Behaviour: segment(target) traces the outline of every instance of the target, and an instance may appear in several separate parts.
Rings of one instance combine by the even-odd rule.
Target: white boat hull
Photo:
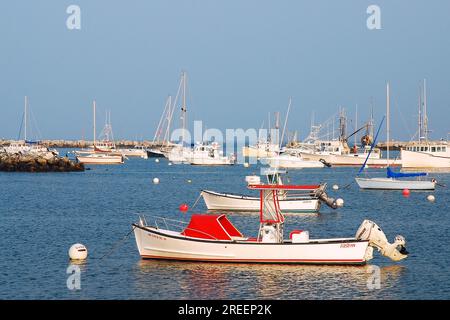
[[[245,241],[213,240],[193,238],[181,235],[180,233],[151,227],[142,227],[134,224],[134,232],[140,256],[145,259],[184,260],[193,261],[239,263],[281,263],[310,264],[349,264],[360,265],[366,263],[365,256],[369,241],[357,240],[353,238],[313,240],[303,243],[293,243],[289,242],[277,243],[265,243],[253,241]]]
[[[270,167],[275,168],[288,168],[292,169],[313,168],[323,168],[325,165],[321,162],[317,160],[305,160],[305,159],[293,156],[288,156],[280,155],[282,156],[269,158],[267,160]]]
[[[405,189],[414,190],[434,190],[436,183],[431,181],[411,180],[407,180],[388,178],[354,178],[361,189],[368,189],[391,190],[401,190]]]
[[[420,152],[410,151],[402,149],[401,151],[402,167],[404,168],[408,168],[412,169],[417,168],[450,168],[450,156],[436,155],[424,152]]]
[[[201,194],[204,200],[208,210],[220,210],[249,211],[260,211],[260,202],[259,198],[220,193],[204,190]],[[321,203],[319,199],[284,200],[279,198],[280,208],[284,212],[316,212],[320,211]]]
[[[76,158],[79,163],[88,164],[122,164],[124,163],[123,158],[122,156],[116,155],[107,155],[100,154],[96,155],[89,155],[81,156],[83,155],[76,156]]]
[[[359,166],[363,165],[366,159],[367,155],[357,154],[340,155],[334,154],[318,154],[308,153],[302,152],[301,154],[304,160],[314,161],[318,161],[321,159],[334,166]],[[378,158],[368,158],[366,165],[370,167],[388,167],[388,163],[390,167],[399,166],[403,163],[401,159],[395,159],[390,160]]]

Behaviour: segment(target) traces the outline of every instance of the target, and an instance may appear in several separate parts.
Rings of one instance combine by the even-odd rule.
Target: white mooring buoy
[[[160,181],[159,178],[155,177],[154,179],[153,177],[153,184],[159,184]]]
[[[435,200],[435,196],[431,194],[427,196],[427,200],[430,202],[434,202]]]
[[[173,164],[170,162],[168,162],[168,165],[171,166]]]
[[[342,198],[338,198],[337,200],[336,198],[336,205],[339,207],[343,207],[344,205],[344,200]]]
[[[339,188],[340,187],[336,184],[335,183],[332,187],[333,190],[338,190]]]
[[[158,158],[156,158],[155,161],[157,163],[159,163],[160,162]]]
[[[246,168],[250,167],[249,166],[249,163],[248,162],[244,162],[243,166]]]
[[[87,248],[82,244],[78,243],[71,246],[68,253],[71,260],[85,260],[87,257],[88,253]]]

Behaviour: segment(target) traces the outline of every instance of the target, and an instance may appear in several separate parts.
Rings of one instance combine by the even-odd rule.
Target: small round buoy
[[[248,162],[244,162],[243,166],[246,168],[248,168],[250,166]]]
[[[187,183],[192,183],[192,181],[193,180],[189,179],[188,178]]]
[[[434,202],[435,200],[435,196],[431,194],[427,196],[427,200],[430,202]]]
[[[336,198],[336,205],[339,207],[343,207],[344,205],[344,200],[342,198],[338,198],[337,200]]]
[[[173,164],[170,162],[167,164],[170,166]]]
[[[179,208],[180,211],[184,213],[185,212],[187,212],[189,208],[187,204],[181,204]]]
[[[159,163],[160,162],[158,158],[154,160],[156,161],[154,162]]]
[[[159,178],[155,177],[154,179],[153,177],[153,184],[159,184],[160,181]]]
[[[338,190],[339,188],[340,187],[336,184],[335,183],[332,187],[333,190]]]
[[[403,196],[408,197],[410,194],[410,190],[406,188],[404,190],[403,188],[402,194]]]
[[[87,257],[88,252],[86,247],[82,244],[79,243],[72,245],[69,250],[68,253],[71,260],[85,260]]]

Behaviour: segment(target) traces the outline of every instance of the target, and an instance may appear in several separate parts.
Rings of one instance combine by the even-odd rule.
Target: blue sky
[[[450,4],[448,0],[421,1],[379,0],[304,1],[228,0],[163,0],[139,1],[73,0],[23,1],[3,1],[0,8],[0,137],[16,138],[19,129],[24,96],[28,96],[42,138],[80,139],[83,135],[90,139],[92,122],[91,102],[96,99],[98,107],[98,126],[104,122],[104,109],[111,109],[115,138],[152,138],[168,93],[175,94],[181,70],[188,71],[189,91],[189,119],[203,120],[208,128],[240,128],[259,127],[269,111],[286,111],[289,96],[294,97],[288,129],[299,131],[302,138],[308,133],[312,110],[318,122],[328,119],[341,106],[347,108],[348,115],[352,118],[356,103],[360,119],[368,117],[370,100],[374,98],[376,119],[380,119],[385,112],[385,82],[390,80],[392,95],[392,134],[394,138],[407,139],[416,132],[418,91],[419,81],[427,78],[430,127],[434,138],[446,137],[449,131],[450,91],[450,42],[448,36],[450,29]],[[66,25],[66,9],[71,3],[81,7],[81,30],[67,30]],[[367,8],[372,3],[381,7],[381,30],[368,30],[366,26]]]

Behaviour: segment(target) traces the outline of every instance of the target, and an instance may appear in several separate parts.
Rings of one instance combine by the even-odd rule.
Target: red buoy
[[[184,213],[185,212],[187,212],[189,208],[187,204],[181,204],[179,208],[180,211]]]
[[[403,196],[408,197],[410,194],[410,190],[406,188],[402,191]]]

